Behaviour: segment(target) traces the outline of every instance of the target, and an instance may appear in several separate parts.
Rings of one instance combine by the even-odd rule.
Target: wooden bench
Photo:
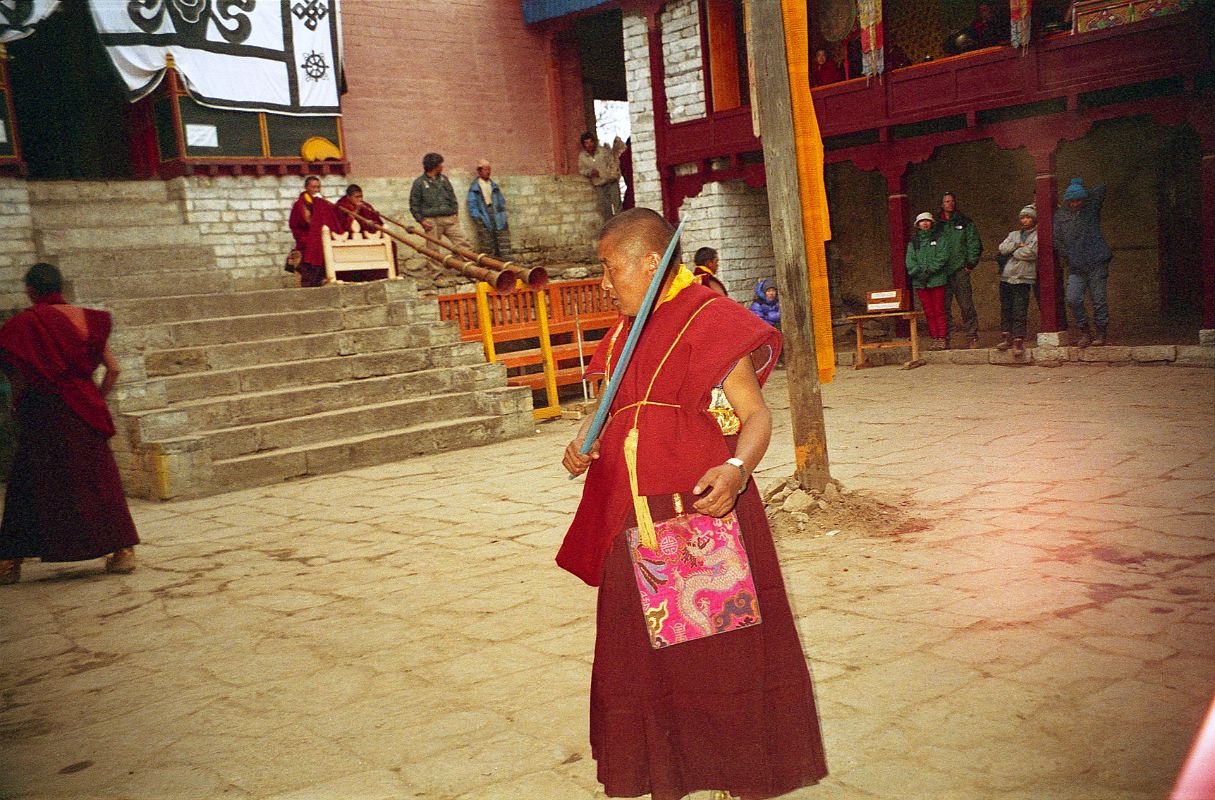
[[[911,360],[903,363],[903,368],[908,369],[920,366],[924,363],[919,357],[917,321],[923,318],[923,312],[913,311],[892,311],[848,316],[848,320],[856,324],[856,342],[857,352],[854,369],[861,369],[871,365],[866,364],[864,353],[868,349],[879,349],[911,346]],[[868,343],[864,341],[863,323],[871,319],[906,320],[910,321],[910,338]]]
[[[598,279],[550,283],[544,290],[549,314],[549,329],[558,387],[580,384],[584,369],[600,339],[619,317]],[[510,294],[492,294],[488,296],[495,360],[504,364],[508,370],[508,384],[542,390],[545,383],[535,291],[522,289]],[[477,314],[475,292],[438,296],[441,318],[459,323],[462,340],[482,341],[482,334]]]

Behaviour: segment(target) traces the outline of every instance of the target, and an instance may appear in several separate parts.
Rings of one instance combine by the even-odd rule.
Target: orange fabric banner
[[[800,195],[817,363],[820,383],[829,383],[834,378],[835,364],[832,321],[825,244],[831,237],[828,206],[824,178],[824,163],[822,142],[810,91],[809,42],[807,3],[802,0],[781,0],[790,84]]]

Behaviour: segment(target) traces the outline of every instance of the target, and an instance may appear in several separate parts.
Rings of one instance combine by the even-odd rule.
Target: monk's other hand
[[[697,495],[703,495],[692,505],[697,512],[720,518],[733,508],[742,485],[739,470],[731,464],[722,464],[709,469],[698,481],[692,492]]]
[[[566,447],[562,462],[563,467],[573,476],[581,475],[588,469],[592,461],[599,458],[599,440],[593,442],[590,452],[586,454],[580,453],[582,444],[581,440],[576,439],[571,441]]]

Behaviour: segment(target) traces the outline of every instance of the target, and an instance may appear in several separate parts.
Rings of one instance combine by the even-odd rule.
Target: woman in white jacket
[[[1031,204],[1021,209],[1019,215],[1020,229],[1009,233],[999,247],[1001,269],[999,290],[1002,322],[1002,340],[996,348],[1003,351],[1012,348],[1014,357],[1021,358],[1024,353],[1024,342],[1027,330],[1027,314],[1030,293],[1037,280],[1037,223],[1036,206]]]

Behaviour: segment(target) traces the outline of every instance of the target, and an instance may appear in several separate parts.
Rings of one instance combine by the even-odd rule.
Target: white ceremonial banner
[[[211,107],[302,115],[340,115],[337,0],[87,0],[100,37],[113,64],[127,86],[129,99],[135,101],[160,84],[170,54],[191,96],[201,104]]]
[[[0,0],[0,44],[10,43],[24,38],[33,33],[35,26],[60,7],[60,0]]]

